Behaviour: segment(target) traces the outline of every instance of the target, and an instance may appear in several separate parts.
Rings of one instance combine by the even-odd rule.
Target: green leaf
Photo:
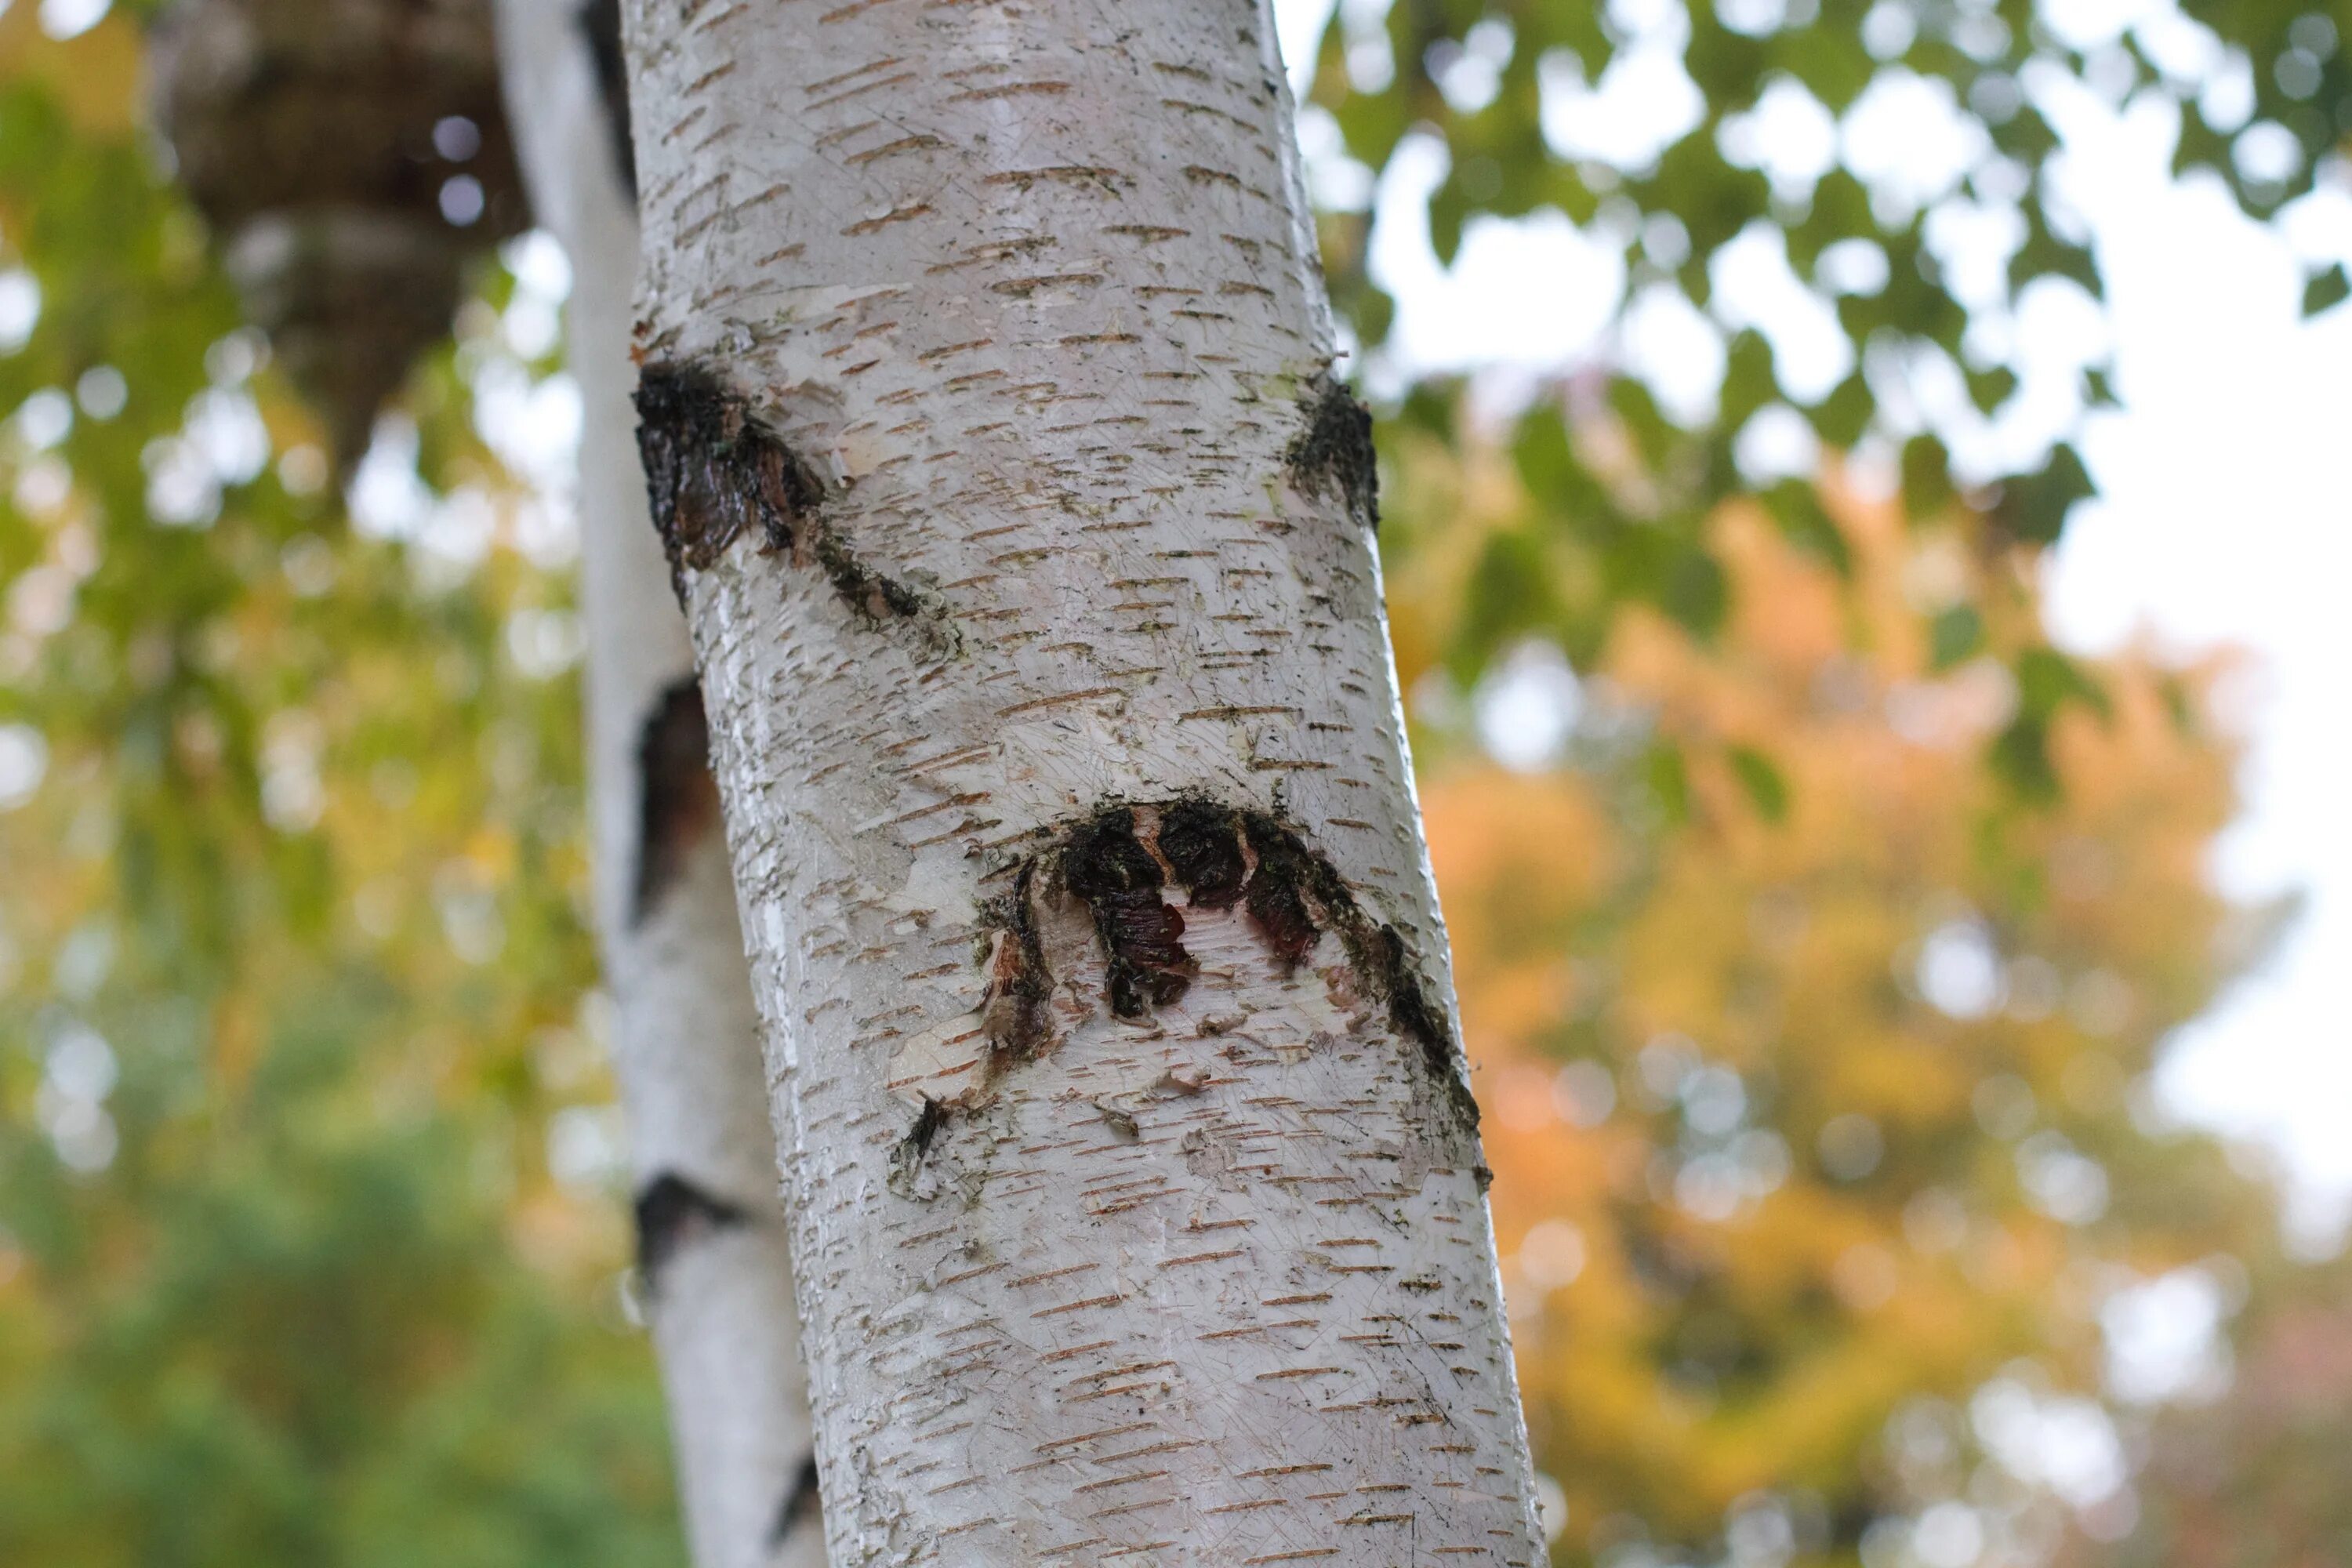
[[[1945,672],[1975,655],[1983,647],[1984,630],[1980,615],[1973,605],[1962,602],[1947,607],[1933,618],[1930,627],[1930,668],[1938,672]]]
[[[1662,739],[1654,742],[1643,758],[1641,773],[1648,796],[1668,827],[1678,827],[1687,822],[1691,809],[1687,768],[1680,749],[1670,741]]]
[[[1941,516],[1952,504],[1954,493],[1949,474],[1949,454],[1940,440],[1930,435],[1919,435],[1904,443],[1900,462],[1902,489],[1910,519],[1915,524],[1931,521]]]
[[[2029,542],[2045,544],[2055,542],[2074,503],[2095,493],[2095,487],[2074,447],[2063,443],[2055,447],[2044,467],[2036,473],[2004,481],[1997,516],[2012,535]]]
[[[1566,421],[1551,407],[1538,407],[1522,420],[1510,449],[1521,480],[1531,494],[1544,500],[1559,495],[1574,484],[1580,470],[1570,446]]]
[[[2049,752],[2047,722],[2021,711],[1990,745],[1987,761],[1994,773],[2022,799],[2039,805],[2053,804],[2061,795],[2060,784]]]
[[[1831,565],[1842,578],[1852,578],[1853,558],[1846,538],[1822,505],[1813,485],[1793,478],[1779,482],[1760,497],[1783,534],[1801,549]]]
[[[1777,766],[1762,752],[1748,746],[1732,746],[1727,753],[1733,771],[1761,816],[1775,825],[1786,820],[1790,803],[1789,784]]]
[[[1967,372],[1965,378],[1972,402],[1981,411],[1990,413],[2015,391],[2019,384],[2017,374],[2006,365],[1997,365],[1985,370]]]
[[[2302,316],[2308,318],[2332,308],[2352,294],[2352,276],[2348,276],[2344,264],[2339,261],[2310,278],[2306,283],[2302,302]]]
[[[1465,225],[1472,211],[1472,205],[1460,179],[1450,177],[1440,184],[1430,199],[1428,215],[1431,243],[1440,265],[1451,268],[1457,256]]]
[[[1546,623],[1559,612],[1554,585],[1557,578],[1538,541],[1524,531],[1497,533],[1488,540],[1472,574],[1456,647],[1450,650],[1447,664],[1459,679],[1472,680],[1499,647]]]
[[[2030,647],[2018,656],[2014,668],[2021,713],[2043,721],[2055,715],[2065,703],[2077,700],[2104,717],[2111,713],[2111,705],[2103,689],[2081,666],[2051,647]]]
[[[1875,411],[1875,403],[1863,376],[1858,373],[1851,375],[1810,413],[1816,431],[1823,441],[1835,448],[1849,449],[1863,437]]]
[[[1442,441],[1451,441],[1457,425],[1457,400],[1461,388],[1459,384],[1433,379],[1414,384],[1394,414],[1382,416],[1383,426],[1415,430]]]
[[[1729,343],[1721,393],[1721,421],[1727,428],[1738,428],[1759,408],[1780,396],[1770,347],[1761,334],[1751,330],[1738,333]]]
[[[1672,563],[1661,599],[1662,607],[1685,628],[1703,638],[1712,637],[1721,627],[1729,606],[1729,585],[1723,566],[1704,549],[1693,548],[1680,552]]]

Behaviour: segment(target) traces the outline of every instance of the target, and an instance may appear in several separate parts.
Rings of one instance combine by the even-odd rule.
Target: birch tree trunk
[[[646,245],[637,330],[639,432],[655,507],[700,661],[784,1163],[834,1563],[1535,1564],[1542,1554],[1444,946],[1406,759],[1374,553],[1369,418],[1339,383],[1269,18],[1256,0],[625,0]]]
[[[629,403],[628,316],[637,252],[625,105],[617,89],[617,7],[583,8],[580,0],[500,0],[500,37],[507,91],[536,212],[564,243],[575,275],[569,308],[570,358],[585,405],[581,483],[583,611],[589,637],[587,748],[597,868],[597,906],[607,983],[616,1004],[615,1068],[633,1151],[641,1289],[665,1382],[689,1542],[697,1568],[822,1568],[824,1562],[804,1384],[751,998],[687,630],[669,593],[659,542],[648,527]]]

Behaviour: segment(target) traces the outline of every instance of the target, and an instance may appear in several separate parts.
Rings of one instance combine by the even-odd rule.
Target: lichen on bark
[[[1369,528],[1378,524],[1378,476],[1371,413],[1345,382],[1327,374],[1316,379],[1314,396],[1304,405],[1305,427],[1286,450],[1286,466],[1296,482],[1311,494],[1338,494],[1358,521]]]

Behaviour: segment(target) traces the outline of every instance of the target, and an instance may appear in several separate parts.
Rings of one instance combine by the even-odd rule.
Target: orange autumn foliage
[[[1799,1562],[1852,1562],[1870,1524],[1927,1500],[1889,1442],[1890,1421],[1925,1399],[1950,1408],[1997,1373],[2023,1363],[2055,1388],[2095,1385],[2097,1271],[2154,1272],[2263,1236],[2269,1205],[2198,1139],[2156,1132],[2132,1110],[2160,1036],[2203,1004],[2229,971],[2233,915],[2205,882],[2203,854],[2232,809],[2231,749],[2207,714],[2216,665],[2178,669],[2136,656],[2097,668],[2100,700],[2064,706],[2049,733],[2062,794],[2047,808],[2023,803],[1982,762],[2016,703],[1996,656],[2040,637],[2028,558],[1994,545],[1973,517],[1929,531],[1848,497],[1833,508],[1853,557],[1848,576],[1790,544],[1758,510],[1726,510],[1714,538],[1738,587],[1727,626],[1710,645],[1657,616],[1629,614],[1582,684],[1582,719],[1566,766],[1537,773],[1439,765],[1423,794],[1496,1184],[1492,1193],[1526,1399],[1541,1465],[1567,1501],[1560,1562],[1633,1542],[1706,1552],[1731,1519],[1764,1507],[1785,1524]],[[1937,672],[1925,626],[1939,603],[1963,597],[1984,616],[1987,656]],[[1635,782],[1663,747],[1685,773],[1688,810],[1677,824]],[[1782,793],[1759,796],[1746,753],[1762,761]],[[1427,604],[1406,563],[1396,597]]]

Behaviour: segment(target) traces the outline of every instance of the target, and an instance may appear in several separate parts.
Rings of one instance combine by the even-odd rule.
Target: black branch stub
[[[648,1292],[657,1292],[663,1270],[677,1255],[698,1237],[746,1223],[750,1216],[743,1208],[702,1188],[673,1172],[664,1172],[641,1187],[634,1205],[637,1240],[637,1267]]]
[[[950,1102],[924,1096],[915,1122],[892,1149],[887,1184],[893,1191],[906,1196],[918,1196],[922,1184],[924,1163],[957,1108]]]
[[[624,49],[620,0],[585,0],[575,18],[588,49],[604,113],[617,176],[632,207],[636,204],[637,187],[631,111]]]
[[[791,549],[822,500],[822,489],[813,473],[776,438],[759,425],[747,405],[709,371],[695,365],[657,363],[643,369],[635,399],[639,417],[638,437],[653,515],[682,596],[684,573],[708,569],[747,531],[758,531],[769,549]]]
[[[781,1501],[767,1539],[767,1547],[772,1552],[783,1546],[803,1523],[814,1523],[822,1517],[818,1461],[813,1450],[800,1466]]]
[[[637,752],[640,794],[637,858],[631,908],[632,923],[644,922],[681,875],[690,852],[720,821],[720,800],[709,762],[709,731],[699,684],[691,674],[665,689],[642,727]]]
[[[682,604],[688,572],[708,570],[747,531],[759,539],[762,550],[821,570],[843,604],[866,624],[909,623],[920,627],[935,653],[950,645],[945,616],[913,587],[875,570],[858,558],[821,513],[825,493],[818,477],[714,373],[700,365],[662,363],[644,367],[635,396],[639,442],[654,523],[661,535]]]
[[[1381,1010],[1394,1032],[1415,1047],[1444,1133],[1471,1139],[1479,1118],[1446,1012],[1426,984],[1402,932],[1367,912],[1338,871],[1292,827],[1265,813],[1189,797],[1154,805],[1114,805],[1093,813],[1021,863],[1014,890],[982,911],[989,991],[982,1017],[988,1055],[982,1087],[1013,1064],[1037,1058],[1052,1047],[1050,1001],[1054,987],[1036,931],[1039,900],[1066,895],[1087,906],[1107,965],[1106,1001],[1115,1016],[1139,1022],[1183,997],[1201,969],[1183,945],[1185,916],[1167,897],[1181,891],[1190,910],[1222,910],[1240,906],[1276,964],[1286,974],[1307,962],[1325,932],[1336,937],[1358,990]],[[946,1116],[929,1100],[901,1152],[919,1161]]]
[[[1339,496],[1358,521],[1369,528],[1378,521],[1378,477],[1371,414],[1345,382],[1327,377],[1318,381],[1314,397],[1302,405],[1307,426],[1286,449],[1286,463],[1296,483],[1309,494]]]

